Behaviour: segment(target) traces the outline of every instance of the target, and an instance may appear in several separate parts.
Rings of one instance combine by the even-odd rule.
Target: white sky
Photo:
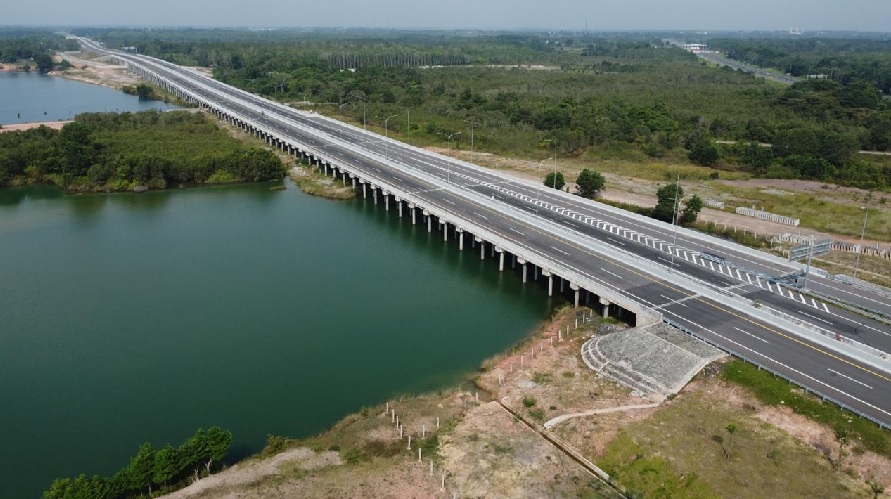
[[[783,30],[798,26],[806,31],[827,30],[891,31],[891,0],[548,0],[535,2],[527,0],[156,0],[135,2],[130,0],[11,0],[0,12],[0,25],[83,25],[280,27],[444,28],[543,29],[582,30],[587,22],[589,30]]]

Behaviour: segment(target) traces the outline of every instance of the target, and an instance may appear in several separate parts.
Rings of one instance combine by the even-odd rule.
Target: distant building
[[[704,44],[690,43],[692,44],[684,44],[681,46],[683,49],[693,53],[707,52],[708,45]]]

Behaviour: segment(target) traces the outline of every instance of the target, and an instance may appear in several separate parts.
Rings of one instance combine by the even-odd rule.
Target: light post
[[[673,270],[675,253],[674,253],[676,246],[678,213],[679,205],[679,173],[678,171],[676,181],[675,198],[673,208],[673,239],[671,257],[671,265],[669,270],[670,272]]]
[[[854,277],[856,279],[859,268],[859,263],[860,257],[863,251],[863,243],[865,234],[865,230],[867,225],[868,211],[868,206],[864,206],[860,208],[864,211],[864,220],[861,232],[861,234],[857,257],[856,257],[854,273]]]
[[[448,150],[447,156],[451,157],[450,150],[450,146],[452,137],[456,135],[460,135],[461,134],[460,130],[459,132],[455,132],[447,136]],[[447,164],[447,182],[450,182],[450,165],[448,161]]]
[[[398,116],[394,114],[384,119],[385,125],[385,139],[388,139],[388,123],[389,119]],[[385,156],[386,160],[389,160],[388,153],[388,140],[385,140]],[[381,118],[383,117],[378,117]]]
[[[472,163],[474,159],[474,129],[475,123],[469,120],[461,120],[470,125],[471,138],[471,142],[470,161]]]
[[[362,99],[363,107],[363,129],[367,131],[366,114],[366,102],[364,98]]]
[[[553,143],[554,147],[554,154],[553,159],[554,163],[553,188],[556,189],[557,161],[557,143],[555,139],[547,139],[544,143]]]

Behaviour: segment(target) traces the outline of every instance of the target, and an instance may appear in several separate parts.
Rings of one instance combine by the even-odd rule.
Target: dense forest
[[[44,127],[21,131],[0,133],[0,187],[38,182],[49,182],[74,190],[129,190],[142,186],[152,189],[162,189],[172,185],[256,181],[281,178],[285,172],[281,160],[271,151],[256,147],[243,147],[203,114],[180,111],[171,112],[146,111],[137,113],[88,113],[79,115],[59,131]]]
[[[10,64],[23,63],[24,69],[30,69],[32,63],[38,71],[46,72],[52,70],[54,65],[52,58],[52,52],[58,50],[78,50],[79,46],[75,41],[67,39],[63,36],[46,31],[36,31],[32,29],[6,28],[0,28],[0,62]]]
[[[137,454],[131,458],[129,464],[110,477],[80,475],[75,478],[60,478],[55,480],[43,495],[43,499],[124,499],[153,496],[153,491],[170,492],[188,484],[192,480],[196,480],[201,476],[209,475],[215,466],[219,467],[221,461],[226,455],[232,440],[232,433],[215,426],[205,430],[201,429],[176,448],[169,444],[159,449],[154,449],[150,442],[141,445]]]
[[[830,39],[820,47],[840,60],[852,52],[862,54],[863,62],[836,68],[834,79],[808,80],[786,88],[728,68],[714,68],[655,36],[633,35],[434,33],[379,32],[227,31],[177,30],[166,32],[148,31],[94,30],[84,34],[103,39],[109,46],[136,45],[140,52],[182,63],[212,66],[218,79],[261,95],[380,126],[384,117],[395,115],[388,127],[414,143],[446,145],[446,137],[456,133],[453,146],[478,149],[513,156],[546,158],[556,141],[559,155],[594,159],[617,158],[638,161],[687,161],[716,168],[747,171],[756,176],[813,179],[873,189],[891,189],[891,167],[885,159],[858,154],[859,150],[891,151],[891,108],[883,81],[891,81],[889,62],[877,58],[886,43],[871,39]],[[727,39],[740,52],[758,40]]]

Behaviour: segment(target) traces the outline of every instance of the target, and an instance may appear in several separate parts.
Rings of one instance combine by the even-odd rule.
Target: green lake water
[[[400,394],[456,385],[484,359],[522,339],[546,317],[551,305],[542,286],[522,285],[516,272],[499,273],[494,260],[481,261],[477,250],[458,251],[456,241],[442,242],[442,236],[367,200],[333,201],[307,196],[287,181],[288,190],[271,192],[269,183],[136,194],[66,195],[44,186],[0,191],[0,498],[36,498],[56,476],[110,474],[124,466],[142,441],[178,444],[200,427],[219,425],[234,432],[233,456],[241,457],[260,450],[269,434],[303,437],[322,431],[347,413]]]

